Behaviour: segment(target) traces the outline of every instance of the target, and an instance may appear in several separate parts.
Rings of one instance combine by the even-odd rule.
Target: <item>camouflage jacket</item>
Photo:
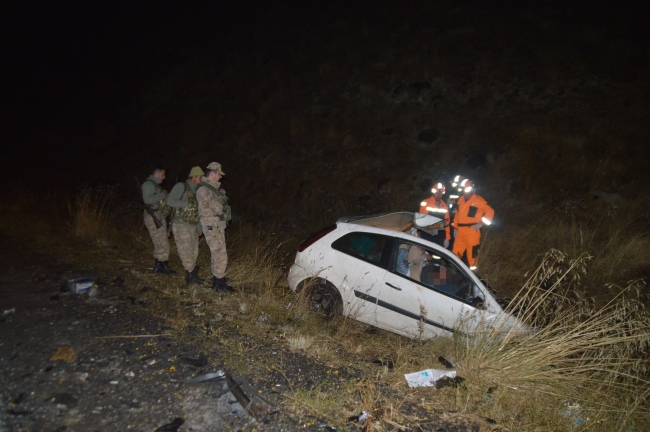
[[[220,183],[209,180],[205,178],[199,186],[196,193],[197,197],[200,219],[202,226],[215,225],[224,230],[231,218],[231,211],[225,191],[220,188]]]
[[[173,213],[174,223],[182,223],[192,225],[196,225],[198,231],[202,230],[199,222],[198,203],[196,196],[197,186],[188,179],[187,181],[177,183],[172,189],[166,201],[168,206],[172,208]]]
[[[150,175],[141,186],[143,200],[145,204],[150,204],[157,218],[162,222],[166,216],[170,215],[170,210],[166,204],[167,193],[160,185],[160,181],[156,178]],[[146,210],[144,210],[144,216],[148,216]]]

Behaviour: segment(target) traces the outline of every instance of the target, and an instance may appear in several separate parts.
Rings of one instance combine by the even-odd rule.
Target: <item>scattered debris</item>
[[[225,373],[222,371],[216,371],[218,372],[204,374],[187,381],[187,383],[198,383],[216,379],[222,379],[226,377]]]
[[[392,360],[388,359],[376,359],[371,361],[373,362],[371,363],[376,364],[381,366],[385,366],[389,369],[393,369],[394,367],[394,363]]]
[[[108,339],[129,338],[147,338],[160,337],[169,336],[169,333],[162,333],[164,334],[148,335],[127,335],[109,336],[97,337],[100,339]]]
[[[16,406],[17,405],[21,403],[24,399],[24,395],[25,394],[21,393],[12,401],[12,405]]]
[[[194,359],[195,358],[182,357],[181,360],[187,363],[192,366],[197,367],[203,367],[207,365],[208,361],[207,355],[201,354],[198,358]]]
[[[176,418],[170,423],[168,423],[157,428],[154,432],[176,432],[179,428],[179,427],[183,425],[185,421],[184,419],[179,417],[180,418]]]
[[[118,263],[121,265],[126,266],[130,266],[134,264],[134,260],[122,259],[118,259]]]
[[[7,412],[8,414],[16,416],[29,415],[31,414],[31,412],[27,410],[18,410],[11,409],[7,410]]]
[[[437,380],[435,384],[436,389],[440,389],[446,387],[453,387],[457,388],[466,380],[460,376],[456,376],[452,378],[448,376],[444,376]]]
[[[217,399],[229,392],[231,392],[233,389],[238,387],[242,385],[245,381],[243,380],[234,385],[234,387],[227,386],[229,387],[225,390],[215,395],[216,400]]]
[[[115,288],[123,288],[124,286],[124,279],[118,276],[113,280],[112,285]]]
[[[568,419],[573,423],[574,427],[578,427],[584,423],[584,412],[579,404],[568,400],[563,401],[565,408],[559,412],[564,417]]]
[[[91,278],[87,277],[85,278],[81,278],[68,280],[68,287],[71,292],[77,294],[87,293],[95,284],[95,280]]]
[[[453,364],[446,359],[442,356],[439,356],[437,360],[444,366],[450,369],[452,369],[454,368]]]
[[[15,313],[16,309],[14,308],[10,308],[12,309],[7,309],[3,311],[0,315],[0,319],[3,319],[14,313]]]
[[[67,362],[74,362],[77,358],[79,354],[69,347],[59,347],[51,359],[52,360],[63,360]]]
[[[456,374],[455,370],[428,369],[421,371],[404,375],[409,387],[426,387],[435,386],[437,381],[443,377],[455,378]]]
[[[347,422],[348,424],[355,423],[365,424],[366,422],[370,422],[372,418],[374,418],[375,417],[371,414],[366,412],[367,411],[362,411],[359,415],[355,416],[348,417]]]
[[[271,409],[272,405],[267,401],[255,394],[252,398],[248,398],[240,387],[241,383],[238,385],[230,375],[226,374],[226,382],[232,393],[243,408],[247,412],[254,417],[258,417],[261,415],[266,415],[272,413]]]
[[[57,404],[72,405],[77,405],[78,401],[71,393],[54,393],[47,398],[52,402]]]

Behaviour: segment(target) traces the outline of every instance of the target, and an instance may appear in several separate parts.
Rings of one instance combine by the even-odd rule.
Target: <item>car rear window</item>
[[[332,243],[332,248],[349,255],[381,266],[382,257],[388,238],[382,235],[359,232],[350,233],[338,239]]]

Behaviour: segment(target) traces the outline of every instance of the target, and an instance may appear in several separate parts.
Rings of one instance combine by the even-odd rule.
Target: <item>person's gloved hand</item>
[[[450,240],[449,239],[445,239],[443,243],[443,246],[446,248],[448,248],[450,243]]]
[[[479,229],[482,228],[483,225],[481,223],[477,223],[477,224],[471,226],[471,229],[475,231],[481,230]]]

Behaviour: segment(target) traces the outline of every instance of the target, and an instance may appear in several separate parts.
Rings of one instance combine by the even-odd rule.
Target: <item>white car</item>
[[[458,331],[471,334],[479,328],[491,328],[506,331],[516,326],[527,327],[516,318],[503,310],[494,296],[465,264],[449,251],[416,235],[417,230],[423,230],[441,220],[432,216],[416,213],[398,212],[370,216],[346,217],[311,235],[300,245],[288,277],[289,287],[296,292],[305,289],[306,295],[313,307],[327,316],[340,314],[407,337],[425,339]]]

